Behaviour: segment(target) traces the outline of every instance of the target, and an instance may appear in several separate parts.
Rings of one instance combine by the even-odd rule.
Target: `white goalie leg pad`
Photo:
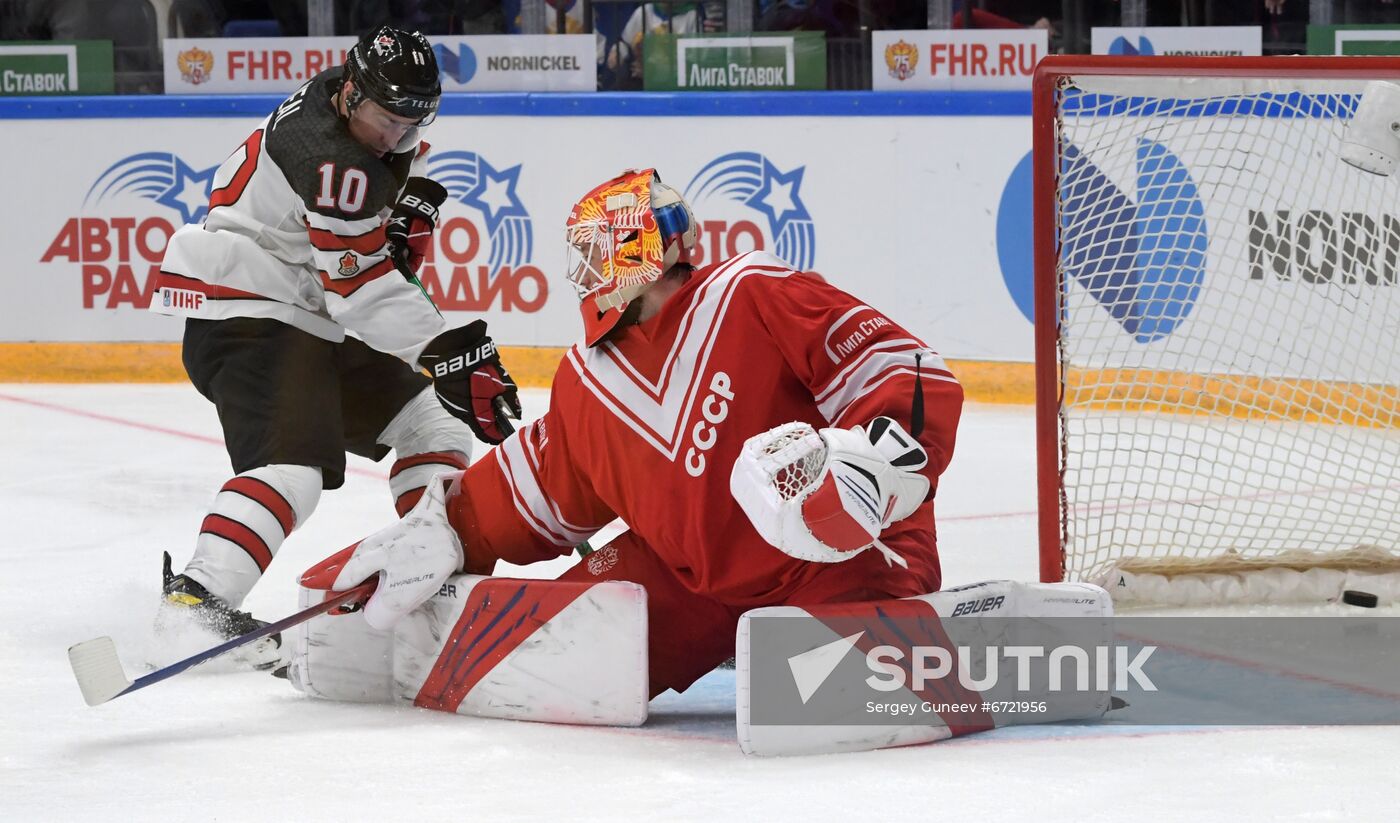
[[[385,632],[370,628],[362,612],[317,618],[293,628],[289,681],[300,691],[324,699],[360,702],[410,701],[421,707],[483,717],[577,724],[636,726],[646,721],[649,698],[646,593],[639,584],[617,581],[582,583],[453,575],[436,595]],[[322,601],[327,592],[302,588],[302,608]]]
[[[636,726],[646,721],[648,704],[648,672],[646,594],[642,586],[621,580],[592,583],[455,575],[430,600],[395,626],[394,673],[397,694],[421,707],[484,717],[577,724]]]
[[[393,676],[394,635],[392,631],[376,630],[368,625],[362,612],[343,615],[324,615],[297,625],[290,630],[290,656],[288,678],[293,686],[306,694],[323,699],[356,702],[389,702],[395,699]],[[324,601],[332,592],[302,587],[300,591],[300,608],[306,608]]]
[[[1030,691],[1022,690],[1016,677],[1002,677],[978,690],[960,689],[957,676],[941,679],[935,688],[918,691],[903,676],[891,679],[866,656],[880,645],[904,643],[903,632],[916,623],[943,638],[939,643],[972,651],[965,663],[972,678],[987,682],[986,650],[1031,647],[1052,649],[1062,644],[1112,645],[1112,601],[1102,587],[1081,583],[1050,584],[990,581],[906,599],[800,607],[780,606],[752,610],[741,616],[736,637],[737,731],[741,750],[752,755],[794,755],[859,751],[924,743],[1007,725],[1099,718],[1110,708],[1110,695],[1097,678],[1082,688],[1046,689],[1043,681],[1032,678]],[[901,684],[883,693],[883,702],[929,707],[908,715],[908,724],[874,723],[865,701],[872,692],[859,680],[866,677]],[[820,723],[804,724],[785,712],[774,716],[774,699],[817,710]],[[757,621],[779,617],[785,621],[765,623],[758,648],[770,652],[783,645],[782,660],[759,660],[754,655]],[[1042,702],[1045,708],[1032,714],[997,711],[997,701]],[[779,723],[754,723],[756,672],[761,674],[762,710]],[[949,699],[980,707],[974,711],[944,717],[937,706]],[[772,641],[778,631],[784,641],[797,637],[800,649]],[[884,630],[890,623],[902,626],[900,633]],[[850,658],[846,665],[844,677],[831,677]],[[1073,621],[1013,618],[1078,618]],[[814,699],[825,689],[824,705]],[[1008,670],[1003,657],[1000,671]]]

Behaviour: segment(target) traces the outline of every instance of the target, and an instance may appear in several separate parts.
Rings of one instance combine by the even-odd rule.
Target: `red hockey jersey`
[[[594,348],[574,345],[556,371],[548,413],[518,432],[468,470],[452,519],[462,536],[472,570],[487,570],[496,558],[519,564],[558,557],[618,516],[647,542],[690,590],[742,607],[776,603],[831,565],[797,560],[772,547],[758,535],[730,493],[729,472],[746,439],[788,421],[804,421],[815,427],[850,427],[887,414],[909,428],[915,390],[916,352],[925,410],[920,440],[930,456],[925,472],[934,485],[951,458],[962,401],[962,389],[939,356],[879,311],[815,277],[798,273],[767,252],[752,252],[697,272],[651,319]],[[933,591],[939,579],[930,501],[883,535],[911,563],[908,571],[894,567],[889,574],[916,574],[923,590]],[[875,569],[887,565],[877,552],[869,551],[839,567]]]

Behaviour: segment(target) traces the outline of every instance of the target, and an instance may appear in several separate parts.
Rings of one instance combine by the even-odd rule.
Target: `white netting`
[[[1063,305],[1059,338],[1062,538],[1067,579],[1096,579],[1115,567],[1153,570],[1260,561],[1291,551],[1325,556],[1361,545],[1379,546],[1381,564],[1400,563],[1400,185],[1346,166],[1337,158],[1340,142],[1364,80],[1160,78],[1065,78],[1056,98],[1059,150],[1056,208],[1059,230],[1057,277]]]
[[[789,424],[789,426],[775,433],[771,440],[765,443],[761,451],[766,469],[772,484],[782,500],[791,500],[804,492],[816,482],[825,463],[826,447],[813,428],[805,424]]]

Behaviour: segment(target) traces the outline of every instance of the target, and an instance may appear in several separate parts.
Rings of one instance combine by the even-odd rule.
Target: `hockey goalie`
[[[942,358],[884,313],[761,250],[696,269],[691,263],[698,223],[686,201],[650,169],[627,172],[596,187],[575,204],[566,223],[570,279],[579,291],[585,334],[557,367],[547,412],[464,472],[440,476],[403,520],[312,567],[303,577],[303,598],[315,601],[379,575],[379,587],[359,615],[313,622],[293,643],[290,679],[304,692],[335,699],[404,699],[446,711],[561,722],[641,723],[648,699],[668,689],[682,691],[736,652],[736,630],[747,611],[780,605],[808,609],[927,596],[941,586],[933,501],[938,481],[952,457],[964,393]],[[618,517],[630,528],[552,582],[490,578],[498,561],[519,565],[558,558]]]

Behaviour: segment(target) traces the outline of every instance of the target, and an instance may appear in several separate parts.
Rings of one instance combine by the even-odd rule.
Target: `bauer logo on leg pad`
[[[1005,596],[995,596],[958,603],[954,608],[950,616],[954,617],[989,612],[1001,607],[1005,601]]]

